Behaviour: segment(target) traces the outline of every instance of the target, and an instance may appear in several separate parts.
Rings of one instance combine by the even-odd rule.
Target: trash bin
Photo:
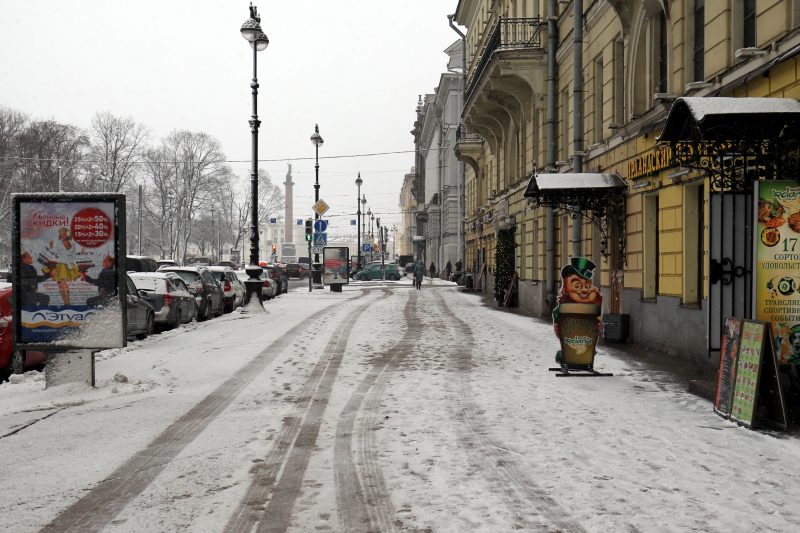
[[[464,275],[464,280],[465,288],[470,289],[474,288],[473,287],[473,275],[472,273],[468,273]]]
[[[321,263],[312,263],[311,267],[312,281],[314,285],[321,285],[323,284],[322,280],[322,276],[323,272]]]
[[[604,333],[604,340],[608,342],[625,343],[628,339],[630,331],[630,314],[608,313],[603,315]]]

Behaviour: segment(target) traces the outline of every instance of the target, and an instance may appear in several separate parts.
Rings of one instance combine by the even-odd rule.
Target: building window
[[[693,35],[694,39],[693,54],[693,81],[703,81],[705,77],[704,68],[704,35],[705,23],[704,6],[705,0],[695,0],[693,15]]]
[[[561,149],[562,161],[569,161],[569,90],[565,89],[562,94],[562,103],[561,132],[562,145]]]
[[[625,122],[624,115],[624,42],[620,37],[614,42],[613,53],[614,51],[613,64],[614,74],[612,79],[613,89],[613,98],[614,114],[613,121],[620,126]]]
[[[667,31],[667,24],[665,15],[662,10],[658,17],[658,77],[657,92],[664,93],[668,93],[668,54]]]
[[[658,193],[644,196],[643,229],[644,280],[643,293],[644,299],[655,299],[659,291],[659,262],[660,258],[659,249],[659,208]]]
[[[743,47],[753,47],[757,46],[756,39],[756,0],[743,0]]]
[[[594,120],[595,142],[598,143],[603,141],[603,124],[604,120],[603,113],[603,87],[604,83],[603,78],[603,61],[601,57],[595,61],[594,70],[595,70],[594,83]]]

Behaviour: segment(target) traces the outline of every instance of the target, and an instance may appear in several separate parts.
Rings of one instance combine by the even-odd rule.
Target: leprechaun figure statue
[[[602,325],[600,314],[602,307],[602,296],[592,280],[596,265],[589,259],[582,257],[574,257],[561,270],[561,287],[557,300],[557,304],[552,313],[555,332],[560,341],[562,349],[556,353],[556,362],[562,365],[592,368],[597,339],[601,334]]]

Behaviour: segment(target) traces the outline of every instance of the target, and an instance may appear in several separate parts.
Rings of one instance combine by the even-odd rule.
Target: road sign
[[[371,250],[371,246],[369,243],[365,243],[363,244],[362,245],[362,252],[370,252]]]
[[[327,234],[325,233],[316,233],[314,234],[314,238],[313,245],[316,246],[323,246],[327,245]]]
[[[320,219],[314,222],[314,229],[316,233],[324,233],[326,230],[328,225],[328,221]]]
[[[316,214],[317,213],[321,217],[329,208],[328,204],[324,202],[324,201],[320,199],[314,204],[312,208]]]
[[[312,247],[312,253],[316,254],[320,254],[323,253],[325,246],[322,245],[318,246],[317,247],[316,245]]]

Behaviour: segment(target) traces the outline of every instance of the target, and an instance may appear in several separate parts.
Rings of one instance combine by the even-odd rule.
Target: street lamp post
[[[315,205],[319,200],[319,160],[318,162],[319,147],[323,144],[324,140],[319,133],[319,129],[318,124],[315,124],[315,131],[310,138],[315,147],[315,183],[314,187],[315,191]],[[319,253],[314,253],[314,265],[312,265],[312,274],[314,278],[314,284],[318,285],[322,283],[322,273],[319,262]],[[315,221],[320,219],[319,213],[315,211]]]
[[[366,214],[366,223],[369,223],[368,229],[365,233],[365,238],[369,238],[371,247],[370,248],[370,253],[369,260],[372,261],[373,257],[374,248],[372,234],[372,224],[371,220],[374,220],[374,216],[372,214],[371,208],[369,208]]]
[[[355,182],[357,186],[358,191],[357,204],[357,232],[358,236],[357,243],[357,258],[356,269],[360,268],[361,264],[361,235],[360,231],[361,223],[361,196],[360,189],[363,182],[360,175],[360,170],[358,176]]]
[[[257,113],[257,97],[259,84],[257,78],[257,52],[267,48],[269,40],[260,27],[260,17],[257,13],[256,7],[250,4],[250,16],[242,25],[240,29],[241,34],[250,44],[253,50],[253,77],[250,84],[252,91],[252,115],[249,121],[252,135],[251,202],[250,254],[249,263],[246,271],[249,276],[245,283],[247,289],[246,304],[254,299],[262,310],[262,282],[260,278],[263,271],[259,265],[258,198],[258,130],[260,123]]]

